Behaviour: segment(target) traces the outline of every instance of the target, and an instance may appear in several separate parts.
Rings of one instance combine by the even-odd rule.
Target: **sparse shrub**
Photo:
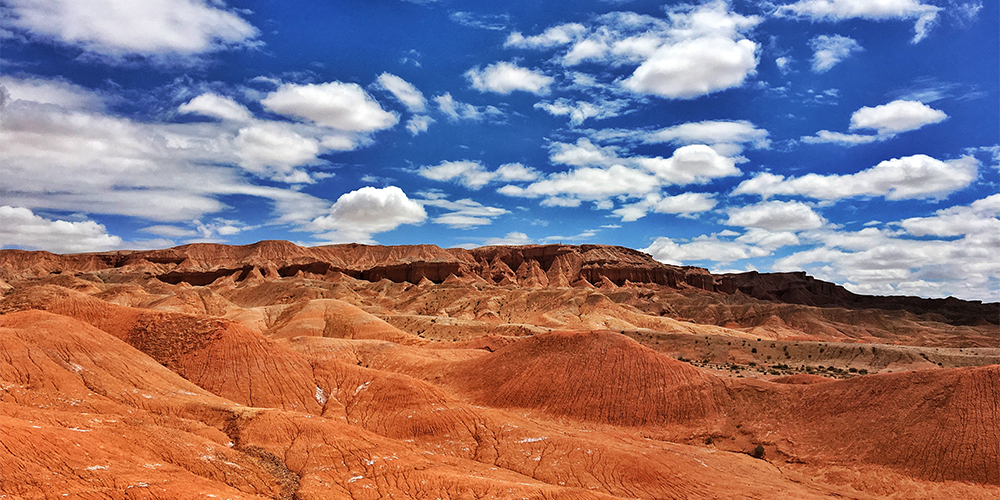
[[[755,354],[757,353],[757,348],[755,347],[753,348],[752,348],[751,352]]]
[[[856,373],[859,371],[855,368],[851,367],[850,369],[849,367],[849,372],[852,373]]]
[[[867,369],[862,368],[857,372],[862,375],[866,375],[869,373]]]
[[[750,454],[750,456],[755,457],[753,458],[761,459],[763,458],[765,454],[765,450],[763,446],[759,444],[758,444]]]

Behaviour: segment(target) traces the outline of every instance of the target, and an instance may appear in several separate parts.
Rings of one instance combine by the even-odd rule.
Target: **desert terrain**
[[[444,249],[433,246],[298,246],[280,240],[241,246],[196,244],[161,250],[62,255],[0,249],[0,498],[288,499],[477,498],[599,499],[995,499],[1000,497],[1000,305],[958,300],[860,296],[802,273],[713,275],[703,268],[667,266],[640,252],[620,247],[562,245]]]

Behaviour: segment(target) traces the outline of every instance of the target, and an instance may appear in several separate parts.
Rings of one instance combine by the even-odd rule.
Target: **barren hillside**
[[[347,245],[307,248],[278,240],[243,246],[196,244],[163,250],[70,255],[0,250],[0,497],[12,498],[644,498],[996,498],[1000,491],[1000,305],[945,299],[862,296],[798,273],[713,275],[704,269],[664,265],[637,251],[619,247],[562,245],[460,249]]]

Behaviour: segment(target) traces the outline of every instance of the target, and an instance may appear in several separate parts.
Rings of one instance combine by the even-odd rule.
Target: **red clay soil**
[[[990,499],[1000,497],[1000,365],[975,366],[975,360],[991,360],[995,321],[968,321],[978,306],[950,303],[935,310],[863,310],[805,301],[803,293],[849,297],[813,281],[794,294],[799,304],[784,303],[767,278],[725,281],[696,268],[665,267],[641,253],[616,247],[541,246],[446,250],[431,246],[381,247],[358,245],[304,248],[280,241],[245,246],[193,245],[160,251],[65,255],[0,250],[0,498],[353,498],[561,498]],[[652,349],[669,336],[687,339],[687,353],[709,343],[731,350],[760,345],[759,356],[783,354],[802,364],[819,349],[849,353],[865,343],[764,347],[766,334],[773,338],[884,340],[913,345],[951,345],[949,352],[909,346],[927,369],[853,377],[842,381],[800,373],[767,380],[725,377]],[[961,358],[964,367],[942,368],[930,362]],[[723,289],[735,283],[747,291]]]

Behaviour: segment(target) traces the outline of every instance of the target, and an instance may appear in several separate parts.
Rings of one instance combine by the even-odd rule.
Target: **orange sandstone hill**
[[[393,247],[342,245],[307,248],[278,240],[240,246],[197,244],[162,250],[63,255],[0,249],[0,498],[546,498],[733,498],[982,499],[1000,497],[1000,305],[949,299],[861,296],[801,273],[713,275],[704,269],[664,265],[640,252],[621,247],[561,245],[446,249],[426,245]]]

